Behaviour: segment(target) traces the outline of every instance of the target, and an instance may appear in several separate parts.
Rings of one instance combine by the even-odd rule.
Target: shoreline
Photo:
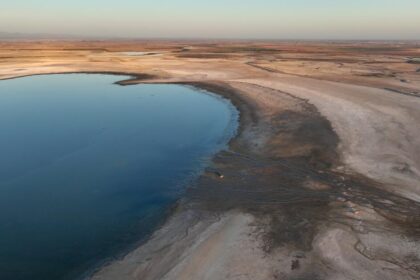
[[[403,138],[415,139],[418,97],[402,95],[390,95],[380,88],[365,85],[365,81],[354,85],[261,70],[234,61],[224,68],[225,59],[217,60],[184,60],[165,53],[165,57],[141,58],[151,71],[137,70],[154,76],[147,80],[132,78],[120,84],[153,83],[169,83],[196,86],[229,99],[240,112],[240,124],[238,133],[229,143],[230,150],[215,154],[210,167],[192,184],[171,215],[149,239],[123,257],[101,266],[90,279],[100,280],[169,279],[191,280],[204,279],[354,279],[416,279],[420,273],[417,261],[420,257],[420,221],[416,215],[420,210],[420,205],[416,200],[415,178],[419,161],[415,157],[418,145]],[[87,65],[71,65],[71,70],[80,69],[79,73],[85,73]],[[116,69],[110,65],[92,66],[92,70]],[[383,149],[389,153],[388,157],[381,157]],[[409,111],[411,119],[404,114]]]

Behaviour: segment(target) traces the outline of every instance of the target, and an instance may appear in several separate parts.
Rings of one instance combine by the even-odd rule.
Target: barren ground
[[[88,277],[95,279],[253,279],[420,279],[420,44],[403,42],[399,43],[367,42],[316,43],[292,42],[147,42],[143,41],[81,42],[40,41],[36,42],[0,42],[0,80],[38,74],[78,72],[91,72],[131,74],[133,78],[119,83],[125,85],[141,83],[181,83],[209,90],[231,99],[241,112],[240,132],[230,143],[230,149],[215,156],[212,164],[190,188],[172,216],[147,242],[122,258],[110,262]],[[143,56],[126,52],[146,52]]]

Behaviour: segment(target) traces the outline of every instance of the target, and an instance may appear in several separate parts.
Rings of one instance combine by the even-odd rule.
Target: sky
[[[126,0],[0,0],[0,32],[35,33],[100,37],[141,38],[199,38],[256,39],[337,39],[409,39],[420,40],[420,0],[244,0]]]

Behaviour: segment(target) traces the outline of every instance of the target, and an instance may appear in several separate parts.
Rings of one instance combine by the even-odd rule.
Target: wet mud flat
[[[269,254],[279,248],[286,247],[296,252],[290,264],[290,270],[299,270],[301,260],[313,250],[314,239],[321,228],[336,224],[345,226],[348,230],[363,234],[370,231],[394,233],[416,241],[420,241],[420,204],[393,194],[383,190],[378,183],[360,174],[341,172],[338,150],[339,139],[328,121],[318,112],[316,108],[305,100],[294,97],[286,93],[275,92],[294,108],[278,112],[267,117],[260,115],[253,104],[245,99],[232,101],[240,108],[242,116],[241,128],[237,137],[232,140],[229,151],[220,152],[213,160],[213,164],[188,191],[186,202],[182,207],[189,207],[215,213],[221,213],[239,209],[256,217],[257,221],[258,235],[263,240],[262,249]],[[416,254],[406,257],[392,256],[392,262],[407,270],[407,275],[418,276],[420,272],[420,260]],[[235,94],[233,88],[216,84],[195,84],[231,98],[242,94]],[[368,208],[385,219],[380,221],[366,221],[357,215],[361,212],[358,208]],[[315,264],[308,273],[309,277],[321,277],[325,264]],[[367,257],[366,252],[356,246],[356,250]],[[321,271],[320,275],[316,276],[315,271]],[[263,135],[263,144],[259,138]]]
[[[188,198],[214,210],[226,211],[238,207],[247,211],[266,213],[271,213],[286,204],[288,209],[297,205],[300,210],[307,208],[315,210],[320,206],[336,202],[352,201],[358,204],[370,205],[391,220],[401,225],[409,224],[415,232],[420,230],[420,218],[416,214],[420,213],[420,204],[416,203],[380,189],[378,183],[359,174],[350,174],[339,172],[336,168],[340,163],[337,147],[339,140],[328,121],[322,117],[314,106],[299,98],[295,98],[298,110],[294,111],[289,110],[274,116],[269,120],[260,119],[246,110],[250,110],[250,104],[239,107],[247,125],[242,123],[240,133],[231,143],[231,149],[220,153],[213,159],[213,166],[207,169],[205,174],[189,189]],[[246,130],[257,126],[262,122],[270,124],[263,130],[269,130],[270,137],[262,148],[256,148],[255,140],[246,135]],[[201,86],[231,97],[215,86],[208,83]],[[325,209],[321,209],[321,215],[325,214]],[[306,212],[292,210],[296,213]],[[288,219],[293,223],[293,219]]]

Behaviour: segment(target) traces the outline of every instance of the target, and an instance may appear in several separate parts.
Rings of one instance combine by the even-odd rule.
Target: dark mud
[[[191,207],[219,213],[235,209],[239,209],[259,217],[265,242],[264,249],[268,252],[280,246],[290,246],[301,251],[311,251],[313,239],[321,223],[335,223],[344,224],[356,231],[383,230],[397,232],[416,239],[420,237],[420,204],[385,191],[377,183],[358,174],[348,174],[335,171],[334,167],[340,164],[337,148],[339,139],[328,121],[306,100],[295,98],[296,110],[287,110],[280,112],[269,119],[261,119],[255,111],[256,106],[227,84],[191,83],[190,84],[222,95],[232,100],[241,112],[240,130],[236,138],[232,140],[229,151],[220,152],[214,159],[212,165],[188,190],[184,207]],[[373,209],[388,220],[389,224],[368,224],[362,229],[355,226],[357,220],[341,214],[356,211],[348,207],[348,202]],[[244,131],[254,125],[265,125],[271,136],[263,148],[256,151],[250,148],[250,140]]]
[[[420,97],[420,92],[418,92],[410,90],[402,89],[388,88],[384,88],[384,89],[393,93],[395,93],[409,96],[416,97]]]
[[[412,64],[420,64],[420,58],[415,58],[407,60],[407,63]]]
[[[178,56],[176,57],[183,58],[187,58],[206,59],[226,59],[233,58],[234,56],[229,54],[213,53],[181,53],[176,55]]]

